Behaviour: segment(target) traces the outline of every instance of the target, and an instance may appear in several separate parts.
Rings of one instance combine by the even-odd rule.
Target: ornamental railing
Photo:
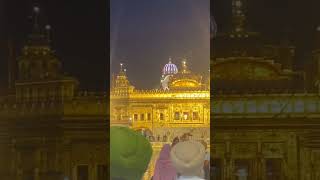
[[[299,114],[307,114],[320,115],[320,96],[316,95],[287,95],[289,96],[281,95],[258,95],[256,96],[225,96],[221,98],[217,97],[216,96],[216,100],[211,101],[211,115],[237,115],[241,116],[246,115],[267,115],[288,114],[292,115]]]

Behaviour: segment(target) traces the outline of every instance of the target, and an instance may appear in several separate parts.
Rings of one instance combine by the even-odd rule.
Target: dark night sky
[[[156,88],[159,86],[162,68],[168,61],[170,55],[175,63],[179,67],[181,63],[181,58],[186,57],[189,59],[188,63],[193,71],[199,73],[206,72],[209,68],[210,46],[209,22],[210,12],[210,0],[111,0],[111,39],[110,43],[111,47],[111,71],[118,74],[120,62],[124,62],[126,66],[130,82],[137,88]]]
[[[281,38],[285,35],[288,35],[293,44],[297,47],[297,55],[295,61],[296,68],[301,69],[310,59],[309,55],[313,44],[316,26],[320,23],[320,13],[319,9],[320,5],[320,0],[314,0],[304,1],[296,0],[248,0],[248,18],[250,29],[260,32],[270,42]],[[218,27],[218,31],[225,31],[230,27],[231,9],[231,0],[215,0],[210,2]]]
[[[6,44],[8,37],[12,37],[17,47],[19,53],[28,33],[30,33],[32,21],[29,16],[32,15],[32,7],[36,1],[41,9],[41,19],[44,26],[48,22],[52,27],[52,45],[63,65],[64,72],[79,79],[81,88],[91,90],[97,90],[101,91],[106,89],[109,73],[109,56],[108,58],[109,44],[108,42],[109,34],[108,0],[83,1],[75,0],[41,0],[37,1],[33,0],[6,0],[5,4],[0,1],[0,75],[0,87],[7,87],[7,71]]]
[[[197,71],[206,71],[199,65],[201,60],[207,62],[209,37],[208,30],[208,0],[112,0],[111,30],[113,30],[111,42],[112,48],[113,70],[118,72],[118,62],[123,59],[126,64],[131,81],[138,87],[151,87],[158,85],[161,67],[167,62],[168,56],[175,58],[185,56],[189,57],[192,51],[191,67]],[[88,1],[70,0],[40,0],[40,4],[43,14],[43,20],[49,22],[52,27],[53,46],[61,60],[65,72],[76,77],[80,80],[82,89],[103,90],[107,83],[109,59],[108,55],[109,35],[107,1],[103,0]],[[311,0],[303,2],[299,0],[249,0],[249,19],[252,29],[262,32],[267,37],[273,39],[283,36],[283,29],[289,26],[291,30],[290,37],[298,49],[297,63],[300,67],[308,60],[307,55],[310,51],[314,33],[315,26],[320,23],[319,15],[320,0]],[[3,4],[4,0],[0,0],[0,88],[2,89],[7,86],[7,73],[6,42],[9,35],[13,38],[19,50],[26,36],[30,31],[31,22],[28,18],[32,13],[33,0],[8,0]],[[231,0],[216,0],[211,2],[219,31],[224,31],[230,24]]]

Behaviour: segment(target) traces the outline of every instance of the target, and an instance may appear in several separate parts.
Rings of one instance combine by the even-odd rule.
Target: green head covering
[[[147,169],[150,160],[152,155],[152,149],[151,145],[147,139],[139,133],[132,130],[126,127],[110,127],[110,169],[111,179],[116,178],[116,179],[131,180],[140,180]]]

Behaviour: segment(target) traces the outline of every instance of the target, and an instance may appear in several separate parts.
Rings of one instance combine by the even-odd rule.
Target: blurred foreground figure
[[[152,155],[152,149],[151,145],[147,139],[140,133],[134,131],[126,127],[110,127],[110,168],[111,180],[141,180],[144,174],[148,167],[148,165]]]
[[[210,38],[214,38],[216,36],[217,32],[217,26],[215,20],[213,16],[211,16],[210,23]]]
[[[171,149],[173,147],[178,143],[179,143],[180,140],[179,137],[175,137],[173,140],[172,144],[171,145]]]
[[[178,180],[204,180],[203,178],[204,174],[203,171],[203,167],[205,159],[205,149],[203,145],[199,142],[195,141],[183,141],[185,142],[180,142],[173,147],[170,154],[173,165],[176,169],[179,174]]]
[[[204,179],[206,180],[210,180],[210,154],[207,149],[207,143],[205,141],[201,141],[201,142],[205,149],[205,158],[203,170],[204,170]]]
[[[169,144],[165,144],[160,152],[160,154],[155,166],[154,177],[153,175],[153,180],[176,180],[177,176],[177,173],[175,167],[173,167],[170,157],[171,146]]]

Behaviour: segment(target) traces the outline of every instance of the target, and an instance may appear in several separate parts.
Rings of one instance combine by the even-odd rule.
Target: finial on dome
[[[38,6],[34,6],[33,9],[33,10],[37,15],[40,11],[40,8]]]
[[[34,15],[35,13],[34,18],[34,26],[35,28],[38,27],[39,23],[38,25],[38,21],[39,17],[38,17],[40,12],[40,8],[38,6],[34,6],[33,9]]]
[[[124,69],[124,64],[122,63],[120,63],[120,71],[119,75],[125,76],[126,74],[127,69],[125,67]]]
[[[120,63],[120,72],[123,72],[123,63]]]
[[[169,62],[171,65],[172,61],[172,58],[170,56],[169,58]]]
[[[187,59],[185,58],[183,58],[182,63],[182,73],[188,73],[189,71],[188,72]]]
[[[245,29],[245,23],[246,19],[245,10],[245,0],[232,0],[232,16],[234,29],[232,29],[236,32],[243,32]]]
[[[47,36],[49,42],[51,37],[50,36],[51,27],[48,23],[45,27],[45,28],[47,32]]]

